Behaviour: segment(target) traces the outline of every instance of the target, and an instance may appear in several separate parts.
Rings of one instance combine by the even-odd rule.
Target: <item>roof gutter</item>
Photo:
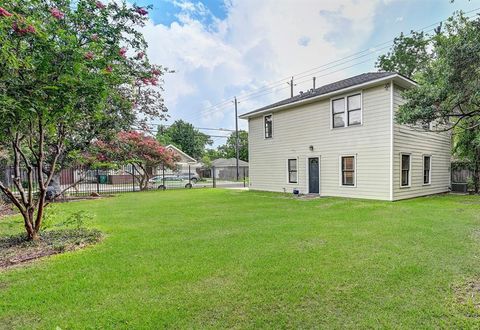
[[[336,95],[344,93],[364,87],[377,84],[381,82],[388,82],[392,81],[396,79],[405,83],[405,85],[409,85],[411,87],[419,85],[412,80],[409,79],[398,74],[388,76],[356,85],[341,89],[328,93],[309,98],[279,106],[258,111],[254,111],[243,114],[238,117],[241,119],[247,119],[259,115],[272,112],[294,107],[305,104],[308,104],[326,98]]]

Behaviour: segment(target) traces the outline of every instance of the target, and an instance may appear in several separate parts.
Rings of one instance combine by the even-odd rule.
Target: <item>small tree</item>
[[[150,169],[160,166],[164,166],[171,169],[175,168],[175,163],[179,158],[171,151],[162,146],[156,139],[139,132],[133,131],[129,132],[120,132],[115,139],[107,142],[103,141],[96,141],[92,148],[92,153],[97,161],[102,162],[122,164],[131,164],[134,168],[133,174],[138,182],[141,190],[147,190],[150,177]]]
[[[4,182],[0,181],[0,189],[15,205],[23,216],[25,229],[30,239],[37,239],[43,218],[47,188],[63,166],[87,149],[92,140],[99,137],[113,135],[120,130],[144,124],[151,117],[162,117],[166,111],[160,94],[161,90],[155,88],[166,69],[151,65],[145,55],[147,45],[137,27],[144,24],[148,12],[143,8],[116,1],[106,4],[96,0],[32,0],[28,1],[9,1],[0,10],[0,147],[7,151],[14,167],[13,182],[19,194],[14,193]],[[27,185],[22,184],[21,176],[22,170],[26,171]]]

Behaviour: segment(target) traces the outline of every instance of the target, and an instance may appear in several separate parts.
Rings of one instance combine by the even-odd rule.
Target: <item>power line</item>
[[[296,74],[293,77],[300,79],[308,75],[309,76],[315,73],[326,71],[334,67],[354,61],[382,50],[390,47],[393,43],[395,39],[391,39],[391,40],[381,43],[369,48],[350,55],[307,70]],[[272,93],[270,92],[261,94],[254,97],[249,97],[268,90],[276,89],[279,85],[283,85],[288,77],[268,84],[263,87],[249,93],[240,96],[238,99],[244,101],[266,95]],[[210,106],[201,110],[201,116],[207,115],[216,112],[227,107],[230,100],[226,100],[213,106]],[[424,30],[433,26],[437,26],[447,20],[445,19],[416,30],[416,32],[423,32],[427,33],[435,29]],[[372,59],[367,60],[329,73],[321,76],[320,77],[323,77],[354,66],[364,64]],[[475,13],[474,15],[469,16],[469,18],[475,15],[480,9],[480,7],[477,8],[464,13],[466,14]],[[413,34],[414,30],[410,31],[406,36]],[[377,48],[387,44],[388,46]],[[282,90],[287,88],[280,88],[277,90]],[[213,109],[210,111],[205,111],[205,110]],[[319,76],[315,77],[319,78]]]
[[[235,132],[235,130],[234,129],[216,128],[212,128],[196,127],[192,127],[198,130],[205,130],[218,131]],[[166,128],[173,126],[171,125],[167,125],[160,123],[151,123],[150,126],[157,126],[168,127]]]

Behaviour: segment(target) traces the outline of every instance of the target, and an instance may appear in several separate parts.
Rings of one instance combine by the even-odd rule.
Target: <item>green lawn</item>
[[[0,272],[0,328],[90,329],[121,328],[222,328],[227,327],[250,328],[439,328],[480,328],[479,294],[480,280],[480,198],[469,196],[439,196],[392,203],[334,198],[298,200],[280,194],[207,189],[124,194],[118,197],[100,200],[62,204],[64,211],[87,209],[96,215],[91,226],[106,232],[105,241],[93,247],[41,260],[22,268]],[[21,230],[20,224],[4,218],[0,223],[0,235]]]

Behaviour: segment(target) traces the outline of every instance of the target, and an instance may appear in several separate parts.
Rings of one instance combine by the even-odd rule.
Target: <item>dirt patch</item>
[[[7,216],[16,214],[17,212],[8,204],[4,202],[0,199],[0,219]]]
[[[480,318],[480,278],[476,278],[468,281],[462,285],[457,285],[454,289],[456,298],[456,302],[461,311],[466,317],[473,318]]]
[[[42,233],[41,239],[37,241],[27,241],[24,235],[20,236],[15,236],[0,238],[0,271],[12,267],[24,264],[43,257],[75,250],[100,242],[102,238],[101,232],[97,230],[81,229],[66,229],[64,230],[53,230]]]

